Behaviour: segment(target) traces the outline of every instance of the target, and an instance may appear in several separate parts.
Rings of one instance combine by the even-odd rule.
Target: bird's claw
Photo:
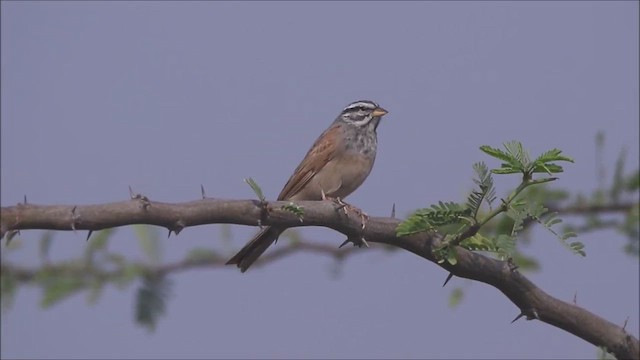
[[[365,229],[366,222],[369,218],[368,214],[356,207],[343,201],[340,197],[334,198],[327,198],[322,192],[323,200],[330,199],[337,205],[336,210],[344,209],[343,210],[346,215],[350,210],[356,213],[360,216],[362,223],[362,229]]]
[[[346,215],[351,211],[352,211],[359,215],[361,220],[361,230],[364,230],[369,217],[366,213],[357,207],[354,206],[343,201],[340,197],[332,198],[327,197],[324,192],[321,192],[323,200],[329,200],[333,201],[336,205],[336,211],[342,209]],[[339,248],[343,247],[346,243],[353,242],[354,246],[363,247],[361,246],[370,247],[362,235],[360,238],[355,240],[351,238],[349,238],[342,243]]]

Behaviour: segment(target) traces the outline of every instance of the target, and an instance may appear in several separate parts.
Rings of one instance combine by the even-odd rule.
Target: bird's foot
[[[340,197],[332,198],[326,196],[322,192],[323,200],[329,200],[333,202],[336,206],[336,210],[343,210],[345,214],[348,214],[350,210],[360,216],[362,223],[362,229],[364,229],[367,221],[369,217],[365,212],[357,207],[343,201]]]
[[[361,221],[361,230],[364,230],[369,217],[364,211],[357,207],[352,205],[345,202],[339,197],[333,198],[327,197],[323,192],[322,195],[323,200],[328,200],[333,202],[336,206],[336,211],[343,210],[347,216],[350,211],[356,213],[360,217]],[[339,247],[340,248],[346,244],[350,242],[354,244],[354,246],[363,247],[361,246],[369,247],[368,243],[363,236],[359,236],[356,238],[350,237],[343,242]]]

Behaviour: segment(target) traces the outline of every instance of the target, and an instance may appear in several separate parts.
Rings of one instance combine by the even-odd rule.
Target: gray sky
[[[379,127],[378,159],[369,179],[348,200],[372,215],[387,215],[395,202],[399,216],[439,200],[461,201],[471,187],[472,163],[483,159],[497,167],[477,147],[518,139],[535,154],[558,146],[575,159],[555,186],[588,193],[596,189],[594,135],[601,129],[608,135],[605,161],[612,163],[621,149],[627,147],[629,164],[638,164],[638,2],[581,2],[215,2],[2,2],[2,87],[1,200],[3,207],[21,201],[25,193],[31,202],[46,204],[82,204],[126,200],[129,186],[157,201],[177,202],[198,199],[202,183],[211,197],[250,198],[254,196],[242,179],[252,176],[273,199],[314,140],[350,101],[371,98],[390,111]],[[455,278],[449,288],[440,287],[447,274],[436,266],[406,252],[384,253],[365,250],[345,263],[338,279],[331,276],[333,261],[312,255],[299,255],[241,274],[236,269],[192,271],[175,276],[167,314],[153,335],[132,323],[134,286],[124,291],[109,287],[97,305],[88,307],[84,296],[75,296],[46,311],[39,310],[39,290],[21,289],[12,308],[2,313],[2,358],[135,358],[261,357],[422,358],[595,357],[595,347],[563,331],[536,321],[510,323],[519,310],[494,288]],[[609,231],[582,236],[588,257],[574,257],[551,235],[539,229],[525,252],[538,257],[544,269],[529,277],[551,295],[570,301],[577,291],[579,304],[619,325],[629,316],[628,329],[638,337],[638,259],[622,255],[623,238]],[[163,241],[164,260],[177,260],[194,247],[216,246],[231,255],[255,232],[253,227],[233,226],[233,244],[220,244],[220,226],[189,227],[178,237]],[[52,260],[78,256],[85,248],[84,234],[57,233],[51,252]],[[108,247],[133,258],[143,258],[131,228],[121,228]],[[38,231],[23,231],[23,249],[10,254],[10,260],[36,265]],[[307,228],[301,232],[309,240],[339,245],[344,237],[327,229]],[[447,307],[449,293],[454,286],[463,286],[466,296],[461,307],[452,310]],[[500,196],[517,182],[517,178],[497,179]]]

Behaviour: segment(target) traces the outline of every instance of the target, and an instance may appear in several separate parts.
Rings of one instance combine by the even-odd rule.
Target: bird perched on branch
[[[377,136],[376,131],[380,121],[387,111],[374,102],[366,100],[352,102],[344,109],[327,129],[320,135],[296,169],[278,196],[277,200],[323,200],[327,198],[340,200],[352,193],[362,184],[371,171],[375,160],[377,147]],[[244,273],[272,243],[276,240],[285,229],[277,227],[270,226],[263,229],[226,263],[237,265]]]

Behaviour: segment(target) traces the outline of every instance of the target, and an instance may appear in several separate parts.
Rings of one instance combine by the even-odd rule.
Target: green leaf
[[[463,241],[458,245],[468,250],[475,251],[493,251],[496,249],[492,240],[477,232],[475,235],[468,238]]]
[[[462,289],[463,288],[457,287],[451,291],[449,298],[449,307],[454,308],[458,306],[462,301],[464,297],[464,293]]]
[[[573,242],[569,245],[575,250],[580,250],[584,248],[584,244],[580,242]]]
[[[561,235],[551,227],[563,221],[557,217],[557,213],[548,213],[546,208],[542,204],[535,202],[529,202],[524,210],[528,215],[530,217],[534,219],[546,229],[558,238],[563,245],[571,250],[575,254],[583,256],[587,254],[583,251],[584,245],[579,242],[568,244],[565,240],[578,236],[573,232],[568,232]],[[546,221],[542,221],[542,217],[546,217]]]
[[[41,305],[43,308],[47,308],[72,295],[85,288],[85,283],[80,278],[64,276],[57,276],[53,274],[46,276],[47,280],[43,282],[43,296],[41,301]]]
[[[497,236],[495,243],[499,253],[503,259],[510,257],[513,253],[515,249],[516,237],[507,235],[501,234]]]
[[[573,159],[565,156],[561,155],[562,151],[556,148],[550,150],[543,153],[534,160],[534,163],[547,163],[555,161],[564,161],[573,163],[574,161]]]
[[[159,319],[166,311],[166,302],[169,296],[170,284],[168,280],[162,277],[146,277],[136,295],[136,302],[135,313],[137,323],[150,331],[154,331]]]
[[[251,178],[244,179],[244,181],[250,186],[261,202],[265,202],[266,200],[265,196],[264,196],[262,191],[258,184]]]
[[[545,152],[539,156],[532,162],[530,167],[527,171],[530,173],[547,173],[550,175],[554,173],[558,173],[563,172],[563,168],[559,165],[552,163],[559,161],[564,161],[573,163],[574,160],[561,154],[562,151],[556,148]]]
[[[563,172],[563,168],[553,162],[561,161],[574,162],[574,160],[561,154],[561,150],[557,149],[553,149],[545,152],[539,156],[532,162],[529,155],[520,142],[516,141],[504,143],[505,151],[487,146],[482,146],[480,149],[484,152],[505,162],[499,168],[490,170],[495,174],[505,174],[522,173],[528,178],[534,173],[546,173],[550,174]]]
[[[426,221],[425,217],[417,213],[413,214],[399,224],[396,229],[396,236],[407,236],[429,230],[433,229],[433,226]]]
[[[452,224],[458,224],[463,222],[467,223],[470,215],[470,211],[466,206],[451,202],[444,202],[440,201],[438,204],[434,204],[429,208],[420,209],[415,212],[404,221],[400,223],[396,229],[397,236],[406,236],[417,233],[434,229],[436,227]]]
[[[526,204],[519,201],[514,201],[511,205],[506,213],[507,217],[511,218],[513,221],[510,232],[510,236],[515,239],[519,232],[523,230],[524,226],[524,222],[528,216],[525,208]]]
[[[5,270],[0,273],[0,300],[2,304],[3,309],[9,309],[13,303],[14,298],[18,288],[18,283],[15,278],[13,274]]]
[[[149,260],[152,264],[156,264],[160,262],[161,258],[160,251],[160,243],[158,234],[156,229],[147,225],[139,224],[137,225],[133,225],[136,234],[140,245],[143,251]]]
[[[506,162],[507,163],[515,167],[519,165],[517,161],[515,160],[513,156],[497,148],[491,148],[493,147],[486,145],[482,145],[484,146],[480,146],[480,150],[491,156]]]
[[[456,247],[450,246],[447,251],[447,262],[452,265],[456,265],[457,264],[457,260],[455,248]]]
[[[301,221],[303,220],[304,210],[302,207],[297,205],[292,202],[289,202],[291,203],[282,206],[282,209],[290,212],[296,215],[300,220]]]
[[[576,241],[569,244],[571,249],[573,250],[573,252],[584,257],[586,256],[586,252],[582,249],[584,249],[584,244],[580,242]]]
[[[467,207],[471,216],[475,219],[483,201],[485,201],[491,207],[492,203],[496,197],[491,173],[484,162],[478,162],[473,165],[473,168],[476,173],[477,177],[473,179],[479,189],[473,190],[467,199]]]
[[[521,171],[517,169],[511,168],[505,168],[503,169],[493,169],[490,171],[494,174],[499,175],[507,175],[511,174],[520,173]]]
[[[212,263],[217,261],[221,259],[221,258],[214,250],[206,248],[194,248],[188,253],[186,257],[186,261],[193,263]]]
[[[562,222],[562,219],[556,217],[552,217],[554,218],[550,218],[546,223],[545,221],[545,227],[550,227],[554,225]]]
[[[564,170],[561,166],[554,164],[534,164],[530,172],[533,173],[548,173],[546,174],[560,173],[564,171]]]
[[[299,229],[291,228],[282,234],[281,238],[286,238],[291,245],[297,245],[304,241],[304,240],[300,233],[298,230]]]
[[[519,165],[519,168],[523,169],[527,168],[530,163],[529,155],[524,149],[522,143],[515,141],[511,141],[504,144],[505,149],[506,149],[508,154],[514,158]]]

